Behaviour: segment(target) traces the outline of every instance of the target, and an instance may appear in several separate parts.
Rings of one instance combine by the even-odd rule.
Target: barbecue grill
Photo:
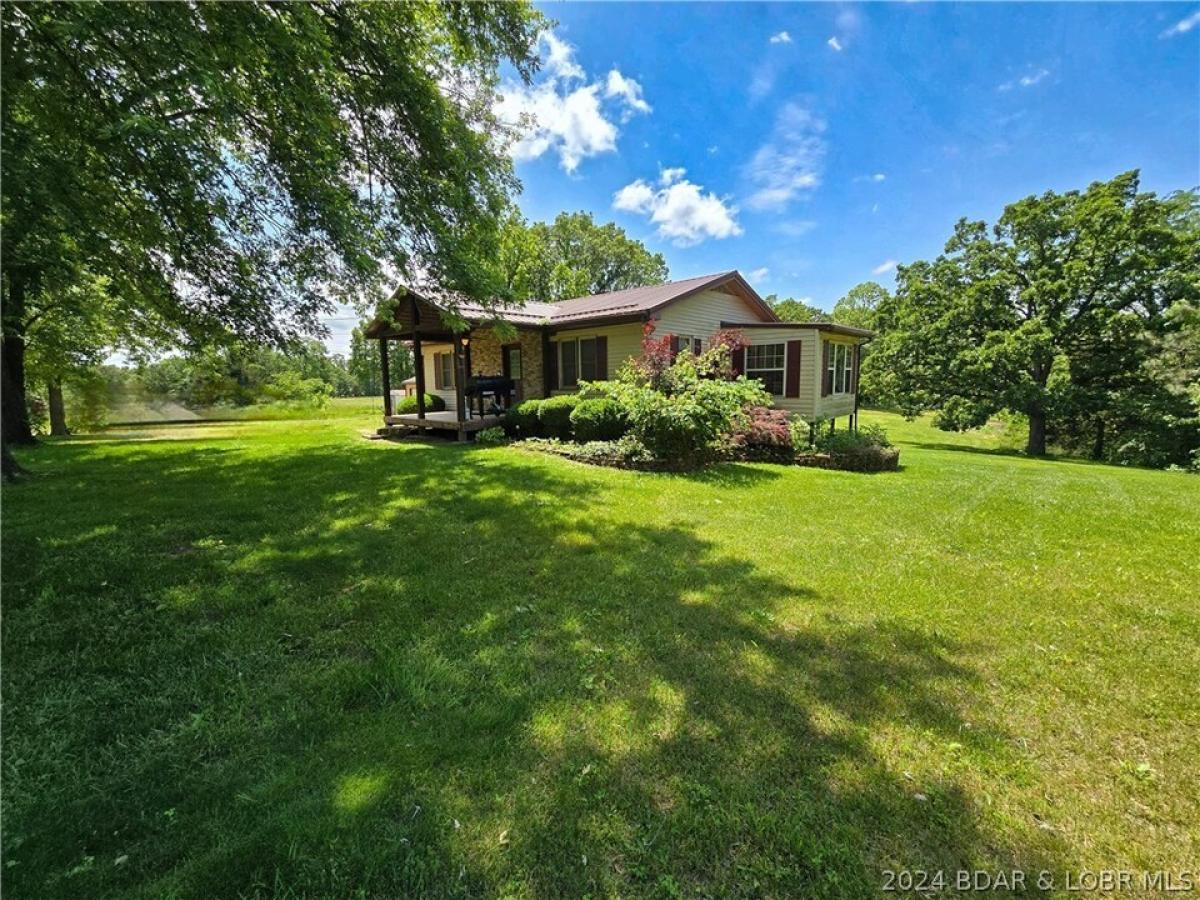
[[[515,389],[515,381],[510,377],[498,376],[476,376],[468,379],[464,393],[468,400],[468,409],[473,402],[477,403],[478,413],[481,418],[485,415],[485,397],[490,394],[492,398],[492,407],[501,410],[506,410],[511,404],[512,395]]]

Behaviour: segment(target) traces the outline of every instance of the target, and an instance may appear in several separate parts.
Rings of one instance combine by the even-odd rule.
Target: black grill
[[[469,405],[473,402],[477,405],[478,413],[482,418],[485,411],[485,398],[491,394],[493,412],[506,410],[511,404],[512,395],[515,389],[515,383],[513,379],[505,376],[476,376],[468,379],[464,392],[468,400]]]

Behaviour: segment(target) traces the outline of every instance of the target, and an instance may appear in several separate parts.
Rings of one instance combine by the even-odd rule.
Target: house
[[[456,430],[460,439],[499,420],[472,410],[466,392],[467,378],[495,375],[513,379],[516,401],[574,391],[580,381],[602,380],[615,374],[626,360],[639,356],[645,323],[654,322],[656,336],[671,335],[673,347],[703,349],[709,337],[722,328],[740,330],[748,345],[734,355],[734,368],[762,381],[778,406],[809,421],[844,419],[848,427],[856,427],[859,347],[872,336],[865,330],[827,323],[784,323],[736,270],[727,272],[551,303],[529,302],[519,307],[487,308],[465,299],[399,289],[391,318],[374,320],[365,335],[380,341],[381,353],[390,339],[411,344],[416,362],[416,397],[435,393],[445,401],[446,411],[428,412],[421,401],[416,414],[393,415],[386,355],[383,351],[385,424]]]

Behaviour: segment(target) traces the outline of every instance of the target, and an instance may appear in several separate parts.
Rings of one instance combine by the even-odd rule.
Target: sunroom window
[[[749,378],[758,379],[769,393],[782,396],[784,389],[785,343],[772,344],[751,345],[746,348],[745,374]]]

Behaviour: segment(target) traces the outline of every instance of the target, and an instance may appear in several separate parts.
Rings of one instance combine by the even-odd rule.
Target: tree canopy
[[[877,330],[877,310],[891,298],[890,292],[876,282],[868,281],[855,286],[836,302],[832,314],[832,320],[840,324],[870,330]]]
[[[488,299],[498,293],[490,264],[515,180],[504,142],[507,134],[492,112],[499,64],[506,60],[526,79],[537,65],[535,41],[543,19],[525,3],[305,3],[3,3],[3,144],[4,435],[7,442],[29,438],[24,408],[24,343],[31,321],[64,301],[59,287],[80,277],[99,278],[126,310],[158,320],[180,340],[201,341],[220,336],[279,344],[319,330],[318,316],[336,299],[373,301],[390,280],[418,268],[441,283]]]
[[[1194,304],[1200,293],[1200,205],[1196,193],[1182,192],[1166,197],[1139,191],[1138,172],[1129,172],[1082,190],[1031,196],[1007,207],[995,226],[961,220],[941,256],[899,268],[897,295],[879,304],[876,322],[882,334],[864,365],[864,380],[910,415],[932,408],[941,427],[959,429],[979,426],[998,411],[1009,410],[1029,416],[1028,453],[1044,454],[1048,435],[1066,445],[1078,444],[1084,432],[1093,438],[1094,455],[1106,457],[1106,433],[1131,441],[1155,440],[1175,448],[1130,461],[1176,461],[1195,440],[1196,410],[1156,384],[1149,363],[1160,340],[1183,327],[1166,313],[1178,303]],[[1175,428],[1174,434],[1148,438],[1147,428]]]
[[[585,212],[567,213],[563,212],[550,223],[528,223],[516,213],[507,219],[502,230],[498,267],[506,295],[516,300],[554,301],[660,283],[668,278],[668,270],[663,254],[650,252],[641,242],[627,236],[623,229],[612,223],[597,225],[591,214]]]
[[[793,298],[780,299],[777,294],[771,294],[763,299],[776,313],[783,321],[792,322],[827,322],[832,321],[830,315],[822,310],[804,301]]]

